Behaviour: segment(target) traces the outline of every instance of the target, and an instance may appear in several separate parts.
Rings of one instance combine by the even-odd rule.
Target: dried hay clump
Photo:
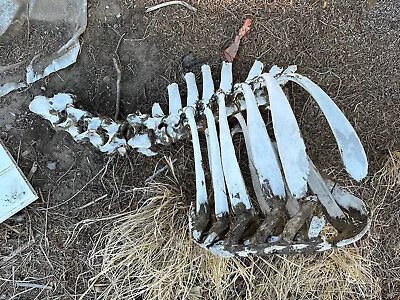
[[[197,246],[190,240],[187,228],[187,203],[182,194],[170,186],[159,184],[152,184],[148,189],[148,200],[133,213],[121,217],[112,223],[111,231],[106,235],[104,248],[94,250],[93,259],[99,259],[103,262],[96,268],[102,268],[97,276],[91,280],[90,289],[95,289],[98,293],[98,299],[357,299],[368,298],[379,299],[380,289],[377,281],[373,278],[371,262],[362,257],[363,248],[356,246],[326,252],[318,255],[286,257],[276,255],[262,258],[230,259],[218,258]]]
[[[387,185],[389,188],[398,187],[400,186],[400,151],[390,151],[389,149],[389,152],[383,167],[378,173],[378,181],[380,184]]]

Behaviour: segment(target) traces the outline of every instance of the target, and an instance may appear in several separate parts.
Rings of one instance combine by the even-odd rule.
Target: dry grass
[[[381,170],[378,172],[377,177],[379,183],[387,185],[390,189],[400,186],[400,151],[390,151],[390,149],[386,159],[386,160]]]
[[[187,230],[187,202],[179,189],[163,184],[152,184],[147,189],[147,201],[143,202],[141,207],[131,214],[125,214],[110,224],[111,231],[107,234],[94,250],[91,257],[94,268],[101,271],[91,280],[88,292],[95,290],[98,294],[98,299],[313,299],[380,299],[380,284],[372,275],[372,262],[364,258],[367,240],[360,245],[325,252],[318,255],[285,257],[277,255],[263,258],[233,259],[218,258],[200,248],[190,240]]]
[[[380,277],[386,288],[385,293],[386,299],[399,299],[400,283],[399,269],[400,261],[400,247],[398,231],[400,227],[400,211],[398,207],[400,192],[400,151],[394,150],[389,150],[387,155],[382,163],[382,167],[374,176],[372,180],[372,186],[375,190],[374,199],[374,227],[371,233],[374,247],[372,250],[372,257],[379,265],[374,269],[376,276]],[[388,236],[385,240],[384,236]]]

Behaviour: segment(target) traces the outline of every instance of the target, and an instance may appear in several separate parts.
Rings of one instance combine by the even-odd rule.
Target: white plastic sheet
[[[0,223],[20,210],[38,198],[35,192],[6,149],[0,141]]]
[[[87,23],[87,0],[0,0],[0,97],[5,95],[14,90],[25,86],[61,69],[68,67],[76,61],[80,48],[78,37],[85,31]]]

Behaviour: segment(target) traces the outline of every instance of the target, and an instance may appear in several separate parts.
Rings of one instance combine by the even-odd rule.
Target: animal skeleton
[[[366,176],[368,165],[364,150],[358,137],[349,122],[325,92],[309,79],[296,73],[296,66],[290,66],[284,71],[274,65],[269,72],[263,73],[263,63],[255,61],[245,82],[232,85],[232,63],[226,62],[222,65],[220,87],[215,90],[210,68],[207,64],[202,67],[203,91],[200,99],[194,73],[186,73],[187,95],[187,105],[183,108],[178,86],[175,82],[168,86],[169,104],[169,114],[165,115],[158,103],[153,104],[151,116],[144,114],[130,114],[125,122],[115,122],[107,118],[94,117],[89,113],[74,107],[72,95],[58,94],[49,99],[39,95],[30,103],[30,110],[50,121],[54,128],[68,131],[76,141],[88,141],[102,152],[111,153],[116,151],[124,155],[129,146],[147,155],[156,155],[150,148],[156,144],[167,145],[179,139],[191,137],[194,151],[196,182],[196,199],[189,212],[190,231],[194,241],[219,256],[246,256],[250,254],[262,255],[274,253],[288,254],[318,252],[352,243],[360,239],[369,229],[370,221],[365,203],[333,182],[323,178],[306,153],[306,149],[296,120],[287,98],[281,87],[289,81],[299,84],[314,98],[324,114],[336,139],[345,168],[352,177],[358,181]],[[237,158],[232,136],[239,131],[243,134],[247,150],[252,186],[246,186]],[[199,139],[199,133],[206,137],[209,166],[214,197],[207,195],[205,171]],[[276,142],[272,143],[258,107],[269,105]],[[323,234],[327,219],[334,231],[328,238]],[[240,126],[231,130],[228,123],[228,117],[235,118]],[[248,192],[251,188],[254,192],[257,204],[252,203]]]

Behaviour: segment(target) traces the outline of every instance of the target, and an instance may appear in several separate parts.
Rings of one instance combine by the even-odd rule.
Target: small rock
[[[119,14],[118,12],[116,15],[116,19],[117,17],[119,19],[121,16],[120,12]]]
[[[111,80],[109,76],[105,76],[103,79],[103,82],[108,83],[110,83]]]
[[[57,165],[57,163],[55,162],[49,162],[51,161],[47,162],[47,168],[51,170],[55,170]]]
[[[27,157],[30,153],[30,151],[28,150],[26,150],[22,152],[21,155],[23,158]]]

